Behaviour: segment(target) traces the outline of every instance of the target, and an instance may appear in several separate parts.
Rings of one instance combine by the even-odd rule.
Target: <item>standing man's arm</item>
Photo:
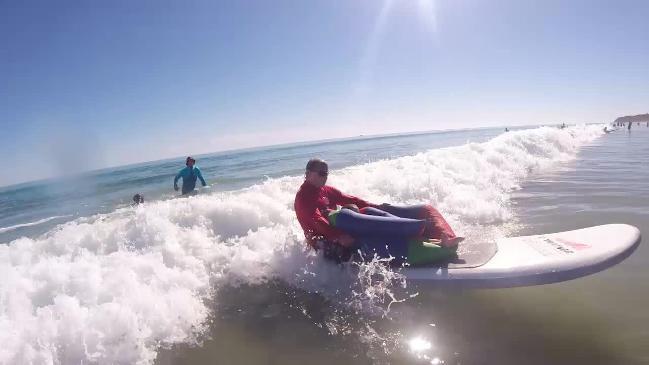
[[[197,176],[200,180],[202,184],[203,188],[204,187],[207,185],[205,181],[199,168],[195,168]]]
[[[174,190],[177,191],[179,190],[177,183],[180,178],[182,177],[182,173],[184,170],[185,169],[181,169],[175,177],[174,180]]]

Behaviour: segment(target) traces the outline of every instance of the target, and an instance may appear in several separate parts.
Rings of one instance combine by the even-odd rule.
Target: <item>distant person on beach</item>
[[[628,130],[630,131],[632,126],[632,122],[629,122],[628,125]]]
[[[181,193],[184,195],[194,192],[195,187],[197,179],[200,179],[203,187],[207,186],[199,168],[195,166],[195,160],[190,155],[186,160],[186,167],[181,170],[177,174],[174,179],[174,190],[177,191],[179,190],[177,183],[180,178],[184,179],[183,180]]]
[[[342,206],[364,214],[379,215],[387,214],[399,209],[384,203],[380,205],[374,204],[357,197],[345,194],[331,186],[325,185],[328,177],[328,164],[320,159],[310,159],[306,165],[305,178],[296,195],[294,205],[297,218],[304,232],[308,244],[316,250],[323,249],[326,257],[339,261],[351,256],[351,252],[358,250],[361,244],[351,235],[331,225],[328,218],[330,213],[336,211],[338,206]],[[422,214],[421,218],[426,220],[426,226],[424,234],[427,238],[439,239],[441,247],[456,247],[463,238],[457,237],[442,215],[430,205],[422,205],[411,208]],[[365,213],[368,208],[374,208],[369,211]]]

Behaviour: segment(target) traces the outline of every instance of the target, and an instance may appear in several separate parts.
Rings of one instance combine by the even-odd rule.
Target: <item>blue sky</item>
[[[649,112],[649,2],[645,1],[353,0],[265,1],[0,1],[0,165],[2,185],[104,167],[228,149],[307,140],[425,130],[565,122],[610,122],[617,116]]]

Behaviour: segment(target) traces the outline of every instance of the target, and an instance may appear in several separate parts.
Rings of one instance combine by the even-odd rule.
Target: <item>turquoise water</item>
[[[199,156],[198,162],[212,187],[196,196],[178,199],[171,190],[173,174],[183,165],[181,159],[101,171],[85,176],[74,184],[62,182],[32,183],[0,190],[4,232],[0,232],[0,320],[0,363],[175,363],[389,364],[550,364],[648,364],[649,324],[648,254],[644,242],[631,258],[605,272],[568,282],[529,288],[461,291],[445,290],[420,292],[407,286],[396,272],[372,262],[353,269],[331,265],[304,248],[303,237],[291,208],[306,159],[317,155],[332,162],[330,184],[374,202],[410,203],[427,201],[441,209],[458,233],[475,238],[557,231],[613,222],[631,223],[647,233],[649,167],[646,163],[649,129],[641,127],[603,135],[601,126],[577,126],[561,130],[554,128],[532,128],[503,133],[500,128],[324,142]],[[132,193],[142,191],[148,201],[140,207],[129,206]],[[63,217],[35,224],[54,215]]]

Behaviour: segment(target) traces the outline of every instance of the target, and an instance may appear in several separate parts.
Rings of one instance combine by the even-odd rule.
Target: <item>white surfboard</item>
[[[610,224],[569,231],[540,235],[503,238],[496,241],[494,253],[487,258],[486,262],[475,265],[466,265],[451,263],[442,266],[409,268],[403,270],[408,282],[419,286],[440,287],[499,288],[538,285],[570,280],[598,272],[617,264],[633,253],[641,241],[640,231],[636,227],[624,224]],[[458,261],[463,262],[460,249]]]

